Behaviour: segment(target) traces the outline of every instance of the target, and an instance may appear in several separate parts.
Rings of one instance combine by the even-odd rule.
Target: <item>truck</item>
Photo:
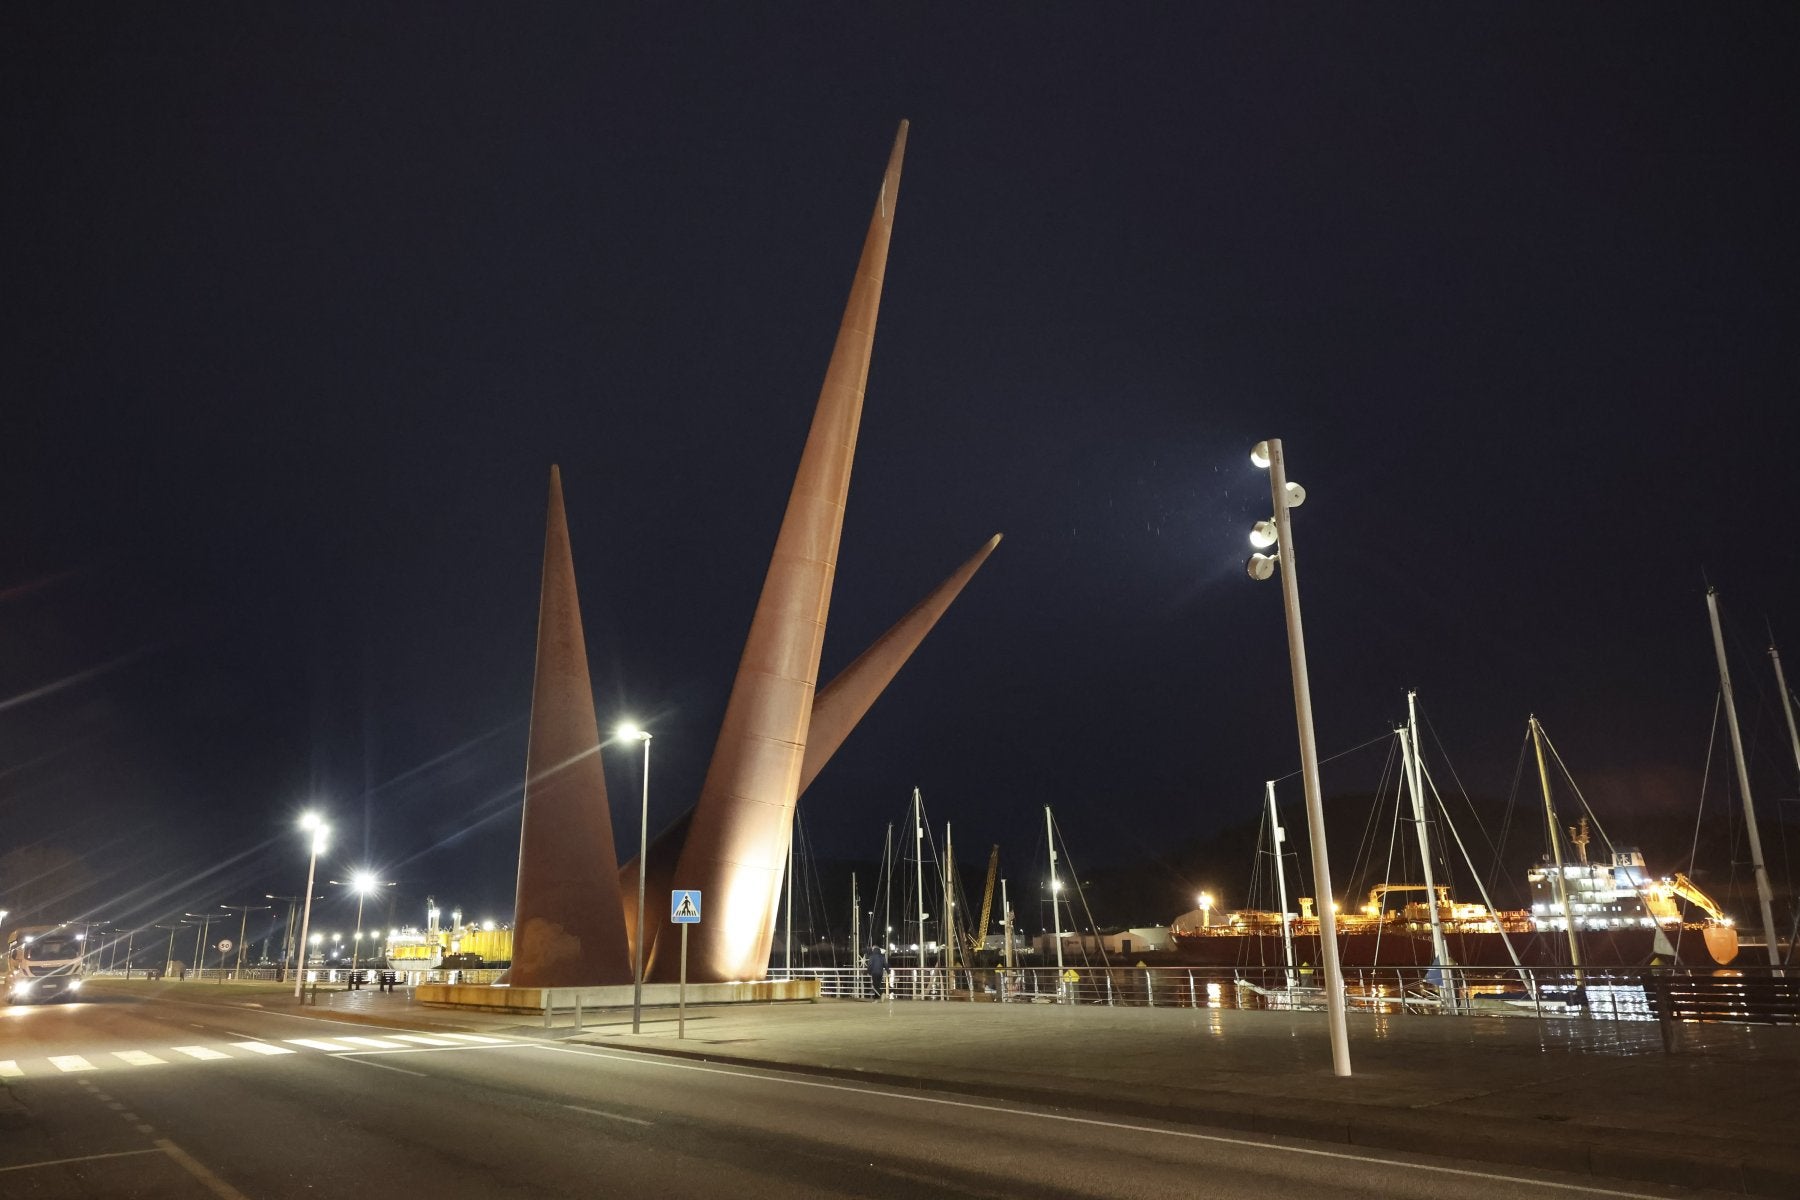
[[[9,1003],[29,1003],[78,998],[81,987],[85,945],[84,938],[67,927],[59,925],[22,927],[10,932],[6,955],[6,995]]]

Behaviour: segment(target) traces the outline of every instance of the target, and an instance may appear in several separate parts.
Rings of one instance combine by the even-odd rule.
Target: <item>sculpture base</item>
[[[544,988],[529,988],[468,984],[421,983],[413,989],[412,1000],[425,1006],[494,1012],[543,1014],[547,1009],[564,1010],[631,1009],[633,1002],[633,985]],[[731,1003],[761,1003],[781,1001],[816,1001],[820,996],[818,979],[687,984],[686,1003],[692,1006]],[[643,988],[644,1007],[673,1007],[679,1002],[679,984],[646,983]]]

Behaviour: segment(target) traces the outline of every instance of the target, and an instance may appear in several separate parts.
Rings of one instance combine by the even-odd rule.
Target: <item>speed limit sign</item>
[[[233,947],[233,942],[229,939],[221,939],[216,948],[222,953],[228,953]]]

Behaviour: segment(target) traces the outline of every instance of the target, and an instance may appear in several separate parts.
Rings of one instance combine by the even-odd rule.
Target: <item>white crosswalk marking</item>
[[[505,1044],[507,1039],[471,1034],[448,1033],[443,1036],[463,1041],[485,1044]]]
[[[369,1037],[351,1036],[346,1036],[339,1039],[346,1042],[354,1043],[358,1045],[382,1049],[402,1048],[402,1043]]]
[[[331,1052],[343,1052],[353,1049],[353,1047],[337,1042],[320,1039],[285,1039],[289,1044],[303,1047]]]
[[[127,1050],[129,1051],[112,1052],[114,1057],[130,1065],[137,1066],[164,1064],[166,1060],[141,1050]]]
[[[262,1055],[283,1055],[296,1053],[288,1048],[260,1041],[251,1040],[233,1043],[234,1046]]]
[[[24,1073],[14,1060],[0,1060],[0,1078],[13,1078],[22,1077]]]
[[[228,1059],[233,1056],[205,1046],[191,1045],[193,1046],[177,1046],[170,1048],[176,1052],[201,1060]]]
[[[444,1038],[432,1037],[423,1035],[403,1034],[397,1034],[393,1036],[406,1041],[421,1044],[436,1046],[452,1046],[456,1043]]]
[[[66,1072],[88,1071],[97,1069],[87,1059],[78,1055],[67,1055],[65,1056],[51,1056],[49,1061],[60,1070]]]

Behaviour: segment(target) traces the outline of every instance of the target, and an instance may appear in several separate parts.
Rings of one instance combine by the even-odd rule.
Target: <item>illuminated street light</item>
[[[1246,566],[1251,579],[1266,580],[1280,567],[1284,607],[1287,620],[1290,661],[1317,896],[1330,899],[1332,891],[1320,791],[1319,765],[1315,741],[1297,578],[1296,555],[1289,510],[1304,503],[1305,489],[1287,480],[1281,441],[1271,439],[1256,444],[1251,453],[1252,464],[1269,471],[1274,515],[1267,521],[1257,522],[1250,535],[1253,546],[1277,548],[1275,555],[1254,554]],[[1345,1011],[1345,997],[1337,946],[1335,914],[1329,902],[1320,907],[1320,954],[1324,972],[1334,1073],[1343,1077],[1351,1074]],[[1274,541],[1262,541],[1273,524]]]
[[[353,937],[352,972],[353,979],[359,967],[364,905],[368,895],[383,887],[392,887],[396,884],[391,881],[379,881],[372,872],[365,869],[354,873],[348,885],[358,898],[356,927]]]
[[[640,1033],[645,931],[645,892],[647,869],[647,816],[650,751],[652,735],[629,721],[616,728],[615,738],[620,741],[642,741],[644,751],[642,773],[642,793],[640,817],[640,847],[637,862],[637,891],[632,1034]]]
[[[329,828],[316,812],[308,812],[300,819],[301,828],[311,834],[310,842],[311,846],[307,883],[303,893],[304,901],[300,942],[302,948],[307,944],[313,888],[315,884],[317,859],[328,838]],[[305,972],[305,955],[302,951],[302,960],[296,972],[294,996],[301,999]]]

